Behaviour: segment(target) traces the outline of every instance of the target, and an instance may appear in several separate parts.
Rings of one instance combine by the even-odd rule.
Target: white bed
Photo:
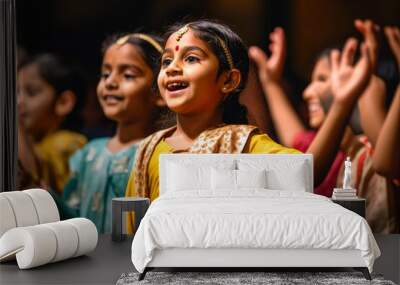
[[[374,260],[381,254],[365,219],[321,196],[313,194],[312,159],[311,155],[252,155],[248,154],[232,155],[215,154],[211,155],[172,154],[160,156],[160,197],[152,203],[137,231],[132,244],[132,261],[137,270],[142,273],[141,280],[149,269],[156,267],[350,267],[365,269],[363,273],[368,279],[373,266]]]

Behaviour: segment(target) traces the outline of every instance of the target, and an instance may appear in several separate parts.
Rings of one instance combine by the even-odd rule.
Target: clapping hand
[[[349,38],[346,42],[342,52],[341,53],[337,50],[332,51],[330,55],[331,65],[331,83],[332,93],[336,102],[343,104],[353,104],[358,98],[360,96],[370,80],[372,69],[368,46],[364,43],[361,44],[361,55],[358,61],[354,65],[354,55],[358,45],[357,40],[353,38]]]
[[[397,27],[392,26],[388,26],[384,28],[384,31],[389,43],[391,49],[396,59],[398,66],[400,72],[400,29]]]
[[[265,83],[276,82],[280,82],[284,66],[285,56],[286,51],[285,42],[285,35],[283,29],[278,27],[271,33],[269,37],[271,42],[269,48],[271,55],[268,57],[264,51],[259,48],[254,46],[250,47],[249,52],[249,57],[257,64],[258,70],[258,74],[261,82]]]
[[[371,63],[371,67],[372,71],[374,71],[376,67],[377,61],[377,57],[379,45],[378,46],[377,34],[380,30],[379,26],[372,21],[368,19],[363,21],[358,19],[356,20],[355,20],[354,24],[356,28],[363,36],[366,44],[368,48],[369,56]]]

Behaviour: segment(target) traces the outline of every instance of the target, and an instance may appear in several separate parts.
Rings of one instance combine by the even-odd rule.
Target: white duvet
[[[134,238],[132,246],[132,261],[136,269],[141,273],[152,258],[155,249],[175,248],[242,248],[305,249],[358,249],[371,273],[374,261],[380,255],[380,251],[365,219],[354,213],[332,202],[326,197],[305,192],[258,189],[241,190],[231,192],[218,190],[218,193],[212,193],[193,191],[187,191],[166,193],[154,201],[143,219]]]

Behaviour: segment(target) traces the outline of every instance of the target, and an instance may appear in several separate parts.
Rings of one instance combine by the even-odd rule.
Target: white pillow
[[[237,186],[236,179],[236,170],[217,169],[213,167],[211,170],[211,184],[212,182],[211,188],[214,190],[221,189],[232,190],[236,190]]]
[[[267,171],[264,169],[260,170],[236,170],[236,174],[237,188],[267,188]]]
[[[166,165],[167,170],[166,185],[167,191],[174,191],[197,190],[211,190],[211,168],[213,167],[217,169],[235,169],[235,161],[225,161],[223,160],[210,163],[206,160],[203,161],[199,160],[195,160],[183,159],[181,160],[169,161]]]
[[[253,170],[266,169],[267,183],[267,188],[273,190],[302,191],[307,191],[308,183],[307,161],[303,160],[292,159],[289,158],[270,161],[263,159],[251,159],[253,160],[239,159],[237,162],[239,170]]]
[[[175,191],[183,191],[193,189],[206,189],[210,188],[210,167],[199,167],[187,166],[171,162],[168,165],[168,171],[167,186],[168,190]]]
[[[230,170],[218,169],[212,168],[211,173],[212,189],[215,190],[221,189],[230,190],[237,190],[243,188],[267,188],[267,183],[266,170]]]
[[[307,185],[307,177],[305,173],[305,169],[302,167],[296,167],[290,171],[290,175],[282,171],[274,169],[275,170],[269,170],[267,173],[268,187],[269,189],[278,190],[295,191],[299,191],[306,192],[306,188],[305,185]]]

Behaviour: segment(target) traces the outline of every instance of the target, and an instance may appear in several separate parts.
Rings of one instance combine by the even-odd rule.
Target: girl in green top
[[[154,123],[158,116],[163,102],[152,87],[159,66],[158,61],[162,52],[162,49],[155,37],[143,34],[132,34],[121,37],[113,36],[105,42],[103,52],[103,61],[101,71],[101,77],[97,87],[98,98],[105,114],[108,118],[117,122],[117,132],[112,138],[103,138],[94,140],[79,151],[70,159],[70,165],[72,176],[64,190],[64,198],[67,205],[66,216],[80,216],[88,218],[95,223],[100,233],[111,231],[111,198],[124,196],[126,184],[134,162],[137,145],[140,140],[156,130]]]

